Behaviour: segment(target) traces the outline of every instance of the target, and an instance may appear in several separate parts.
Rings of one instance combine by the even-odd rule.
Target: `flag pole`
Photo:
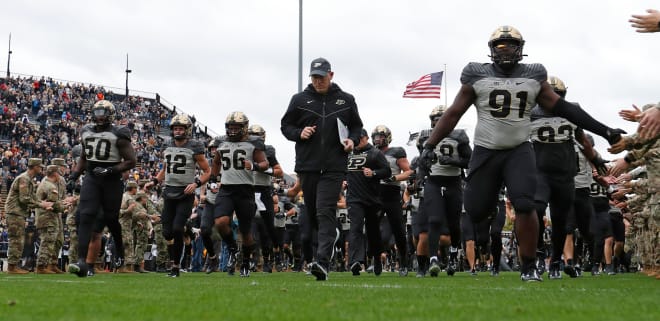
[[[445,87],[444,85],[445,91],[445,108],[447,108],[448,107],[447,102],[447,89],[448,85],[447,80],[447,66],[445,62],[444,67],[444,72],[443,72],[445,80],[444,78]]]

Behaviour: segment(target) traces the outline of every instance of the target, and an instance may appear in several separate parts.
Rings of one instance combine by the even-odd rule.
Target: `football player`
[[[546,111],[539,106],[535,106],[531,111],[531,128],[530,137],[536,157],[537,181],[535,198],[536,210],[540,223],[539,228],[542,232],[541,218],[550,204],[550,213],[552,224],[551,240],[552,244],[552,254],[548,278],[553,279],[561,279],[561,259],[566,237],[566,221],[575,197],[574,178],[577,172],[577,160],[573,141],[579,141],[584,147],[582,151],[603,173],[607,171],[604,167],[604,161],[597,157],[590,144],[586,144],[586,138],[583,130],[564,119]],[[557,77],[551,76],[546,80],[556,94],[565,99],[567,88],[562,80]],[[564,272],[573,278],[577,276],[572,260],[564,266]],[[545,258],[540,256],[538,261],[543,262]],[[539,238],[538,245],[543,244]]]
[[[463,70],[461,78],[462,85],[454,101],[437,123],[420,156],[420,167],[428,171],[437,158],[435,148],[441,140],[448,136],[471,105],[476,105],[478,121],[475,132],[474,149],[469,166],[470,170],[464,195],[464,201],[467,213],[474,222],[483,221],[496,207],[498,192],[504,182],[516,214],[515,224],[522,264],[521,271],[521,281],[542,281],[535,264],[538,233],[538,218],[535,212],[536,165],[532,145],[528,140],[530,131],[530,109],[536,104],[547,110],[607,139],[610,144],[616,144],[621,138],[622,130],[609,128],[592,118],[578,106],[568,102],[555,93],[548,83],[546,69],[540,64],[522,64],[524,40],[520,32],[511,26],[500,26],[492,34],[488,42],[492,63],[469,63]]]
[[[136,157],[134,149],[131,143],[131,133],[129,128],[113,124],[116,112],[113,104],[105,100],[100,100],[94,104],[91,110],[93,124],[84,125],[81,131],[81,137],[83,152],[78,162],[69,177],[69,185],[74,185],[84,170],[86,174],[83,179],[79,205],[80,217],[78,231],[78,262],[69,266],[69,272],[73,273],[80,277],[87,277],[88,268],[86,260],[90,242],[93,233],[100,235],[104,226],[108,227],[115,241],[118,256],[117,265],[122,265],[124,254],[124,245],[122,241],[122,231],[118,218],[123,192],[123,183],[121,179],[121,173],[135,167]],[[100,212],[103,216],[96,220]]]
[[[226,140],[221,143],[214,156],[211,174],[212,180],[220,174],[220,188],[216,200],[214,215],[214,224],[223,239],[228,245],[230,253],[227,269],[229,275],[234,275],[238,249],[231,227],[231,222],[234,211],[238,219],[238,228],[242,238],[242,263],[240,267],[240,277],[249,277],[251,255],[254,249],[254,241],[251,231],[251,226],[256,210],[254,180],[253,171],[264,172],[270,168],[265,152],[265,148],[262,138],[248,136],[249,119],[243,112],[235,111],[228,115],[225,122]]]
[[[361,263],[365,263],[365,254],[364,229],[366,231],[368,255],[373,258],[374,274],[378,277],[382,271],[382,264],[380,258],[382,247],[379,212],[382,208],[382,201],[379,197],[380,180],[391,177],[392,171],[383,153],[369,144],[369,135],[363,128],[359,143],[348,158],[347,194],[346,198],[350,220],[349,241],[349,263],[352,274],[356,276],[360,275]],[[405,247],[405,234],[403,247]]]
[[[274,224],[274,220],[273,185],[272,178],[275,177],[279,178],[283,177],[283,171],[276,157],[276,153],[275,148],[271,145],[265,145],[265,152],[269,165],[267,169],[263,171],[254,171],[255,198],[257,198],[257,202],[261,202],[264,206],[264,210],[260,210],[261,221],[265,228],[265,233],[260,233],[261,248],[263,260],[263,272],[272,273],[272,254],[273,244],[276,237]],[[263,127],[254,123],[248,130],[248,134],[261,138],[265,143],[266,133]],[[260,227],[259,231],[263,230]]]
[[[445,246],[451,244],[450,253],[450,260],[447,266],[447,274],[451,276],[455,273],[457,266],[457,257],[458,249],[461,243],[461,227],[460,220],[463,202],[462,175],[469,162],[472,152],[466,132],[461,129],[456,129],[436,145],[433,151],[436,161],[431,164],[424,188],[424,200],[418,215],[418,221],[426,225],[426,230],[421,230],[419,246],[428,246],[428,252],[430,257],[429,266],[429,273],[431,277],[437,277],[441,269],[438,257],[438,247],[441,242]],[[442,117],[446,110],[445,106],[441,105],[434,108],[429,114],[432,129]],[[418,142],[423,145],[424,141]]]
[[[399,254],[399,276],[407,276],[408,272],[407,268],[408,264],[407,259],[408,258],[406,232],[404,224],[401,189],[401,181],[407,181],[413,171],[410,166],[405,150],[401,147],[394,147],[390,146],[392,139],[392,133],[390,129],[383,125],[379,125],[374,128],[371,134],[372,141],[375,147],[379,149],[385,156],[391,170],[391,176],[381,181],[380,190],[380,197],[382,204],[382,211],[386,216],[389,223],[391,232],[394,236]]]
[[[157,183],[164,182],[163,195],[164,202],[161,219],[164,237],[168,245],[168,251],[172,266],[169,277],[179,277],[180,263],[184,245],[184,231],[186,223],[191,215],[195,200],[195,191],[209,180],[210,170],[205,154],[205,146],[199,141],[192,139],[192,122],[186,114],[178,114],[171,119],[170,124],[171,135],[173,139],[166,145],[163,153],[164,161],[163,167],[157,175],[154,182]],[[198,167],[202,172],[198,178],[196,173]]]

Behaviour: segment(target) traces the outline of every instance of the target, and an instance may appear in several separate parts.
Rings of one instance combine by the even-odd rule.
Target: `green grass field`
[[[415,278],[413,274],[403,279],[397,273],[384,273],[379,277],[364,273],[357,278],[348,273],[331,273],[328,282],[316,282],[313,277],[298,273],[282,273],[264,274],[257,271],[248,278],[230,277],[223,273],[183,273],[179,279],[166,278],[164,274],[100,274],[94,277],[81,279],[69,274],[16,276],[0,274],[0,321],[36,320],[133,320],[281,320],[351,320],[368,321],[423,320],[660,320],[660,282],[638,273],[595,277],[588,275],[578,279],[546,280],[541,283],[522,283],[518,273],[504,273],[495,278],[483,273],[475,278],[463,272],[450,277],[443,274],[437,278]]]

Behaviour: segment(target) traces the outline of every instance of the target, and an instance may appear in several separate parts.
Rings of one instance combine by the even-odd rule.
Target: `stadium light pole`
[[[302,48],[303,44],[302,40],[303,30],[303,11],[302,7],[303,3],[303,0],[299,0],[299,37],[298,60],[298,92],[302,92],[302,56],[303,50]]]
[[[9,78],[10,76],[10,58],[12,53],[11,48],[11,33],[9,33],[9,44],[7,66],[6,73],[6,77]]]
[[[125,93],[125,99],[127,102],[129,97],[128,80],[128,75],[133,71],[129,69],[128,64],[128,54],[126,54],[126,71],[125,69],[126,75]]]

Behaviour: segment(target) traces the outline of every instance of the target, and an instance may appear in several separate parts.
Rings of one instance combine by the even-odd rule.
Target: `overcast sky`
[[[428,114],[436,104],[451,103],[460,85],[459,79],[462,68],[470,61],[489,62],[488,37],[497,26],[508,24],[519,29],[526,41],[523,62],[544,64],[549,74],[560,77],[568,87],[568,100],[579,102],[584,109],[608,125],[634,131],[634,125],[620,120],[617,115],[618,110],[660,101],[660,34],[638,34],[627,21],[632,13],[643,13],[646,8],[660,9],[660,3],[648,1],[528,1],[436,1],[347,0],[319,1],[306,0],[303,5],[303,87],[308,83],[309,62],[319,56],[328,58],[335,72],[334,82],[355,96],[367,131],[380,124],[388,125],[394,134],[393,145],[404,146],[410,133],[429,126]],[[292,172],[294,165],[293,143],[284,139],[279,130],[279,121],[298,85],[298,0],[193,1],[7,1],[0,12],[0,22],[6,34],[0,34],[0,57],[6,60],[8,35],[12,34],[11,72],[18,73],[124,88],[126,55],[129,54],[129,89],[160,93],[162,98],[191,114],[219,134],[224,134],[224,119],[231,111],[240,110],[247,114],[252,124],[261,124],[267,130],[267,142],[277,147],[279,160],[286,172]],[[442,99],[403,99],[405,85],[428,73],[444,70],[446,65],[447,77]],[[457,127],[467,129],[471,140],[477,112],[471,107]],[[608,159],[605,140],[596,139],[597,148]]]

